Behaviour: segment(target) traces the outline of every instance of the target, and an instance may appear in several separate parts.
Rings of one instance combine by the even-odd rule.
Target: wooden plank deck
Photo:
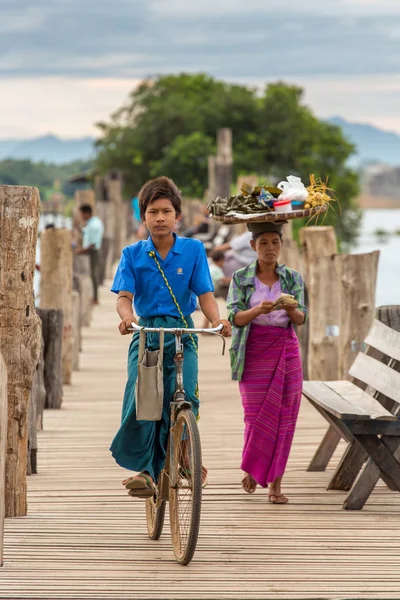
[[[125,377],[126,352],[129,340],[118,335],[114,299],[102,289],[101,306],[95,311],[92,327],[84,330],[84,347],[80,372],[74,374],[73,385],[66,388],[62,410],[45,412],[45,430],[39,437],[39,475],[29,478],[29,517],[6,520],[5,541],[5,565],[0,571],[0,598],[29,599],[173,599],[178,598],[215,599],[363,598],[400,598],[400,571],[397,564],[400,547],[400,497],[379,484],[362,512],[347,512],[341,509],[344,493],[324,491],[335,463],[343,450],[342,443],[327,473],[307,473],[306,468],[326,428],[324,420],[304,400],[284,486],[291,502],[286,506],[268,505],[266,491],[258,490],[254,496],[247,496],[240,488],[241,473],[239,469],[242,434],[242,416],[237,384],[230,381],[228,355],[221,358],[219,341],[203,336],[200,341],[202,412],[201,425],[204,462],[210,470],[210,483],[204,494],[201,533],[195,559],[189,567],[181,567],[175,563],[171,547],[167,520],[161,541],[152,543],[146,536],[143,502],[127,496],[120,483],[125,473],[111,459],[108,446],[118,425]]]

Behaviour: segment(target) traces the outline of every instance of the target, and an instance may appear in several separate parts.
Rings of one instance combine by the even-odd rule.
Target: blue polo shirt
[[[148,318],[159,316],[166,316],[181,317],[154,259],[148,254],[154,251],[185,317],[189,315],[196,309],[196,297],[206,293],[214,291],[206,254],[203,244],[199,240],[178,237],[174,234],[175,242],[164,261],[156,250],[151,238],[145,241],[140,241],[124,249],[119,264],[114,280],[111,291],[117,294],[121,291],[128,291],[134,295],[134,305],[137,316]]]

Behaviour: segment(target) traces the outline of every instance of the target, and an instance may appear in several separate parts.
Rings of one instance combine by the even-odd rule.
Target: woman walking
[[[302,389],[302,368],[298,340],[293,327],[304,323],[307,311],[304,305],[304,288],[302,278],[298,272],[277,263],[282,243],[282,225],[271,223],[254,223],[247,225],[252,232],[251,247],[257,252],[257,260],[248,266],[235,272],[232,279],[227,302],[229,319],[233,326],[231,357],[232,378],[238,381],[243,404],[245,427],[244,444],[241,467],[245,474],[241,485],[247,493],[253,494],[258,484],[263,487],[270,485],[269,501],[275,504],[287,504],[288,498],[282,494],[281,484],[291,447],[300,404]],[[273,304],[283,294],[293,295],[295,300],[283,302],[280,310],[272,310]]]

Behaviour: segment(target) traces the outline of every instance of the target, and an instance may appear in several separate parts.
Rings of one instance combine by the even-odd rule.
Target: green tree
[[[290,174],[299,175],[307,185],[311,173],[325,180],[329,175],[329,185],[335,190],[340,201],[340,207],[333,205],[325,219],[325,224],[335,225],[339,239],[347,244],[355,239],[360,215],[353,201],[358,192],[358,179],[356,173],[347,167],[347,161],[355,150],[338,127],[318,120],[303,101],[303,92],[301,88],[280,82],[268,85],[261,95],[244,86],[227,84],[203,74],[190,75],[182,74],[164,76],[146,81],[132,92],[126,105],[112,115],[110,122],[99,124],[103,135],[98,144],[99,154],[97,166],[102,171],[118,168],[122,170],[129,187],[129,193],[135,193],[146,179],[161,174],[166,174],[174,178],[188,197],[201,196],[207,187],[207,160],[210,153],[214,153],[216,130],[222,127],[230,127],[233,133],[234,176],[254,172],[276,184]]]
[[[215,141],[201,132],[195,132],[188,135],[179,135],[167,146],[164,149],[162,158],[158,161],[153,161],[150,173],[151,177],[156,177],[167,173],[173,179],[178,182],[183,194],[187,196],[203,197],[204,191],[207,187],[208,175],[208,156],[215,154]]]
[[[138,189],[142,184],[154,171],[154,164],[164,159],[168,147],[173,144],[178,136],[188,136],[197,132],[214,140],[219,127],[232,127],[237,142],[256,128],[258,109],[255,90],[238,85],[233,85],[218,81],[204,74],[190,75],[183,74],[165,76],[143,82],[130,96],[127,104],[112,115],[110,123],[99,123],[103,136],[98,143],[99,154],[98,163],[100,169],[104,171],[117,168],[122,170],[131,193]],[[200,143],[201,147],[205,148],[205,143]]]

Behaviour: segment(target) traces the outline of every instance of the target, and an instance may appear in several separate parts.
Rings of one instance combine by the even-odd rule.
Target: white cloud
[[[49,132],[53,132],[64,137],[74,137],[99,134],[94,126],[95,122],[108,120],[110,115],[126,101],[129,93],[138,85],[140,79],[108,78],[94,78],[86,80],[78,78],[40,78],[14,79],[10,81],[0,80],[0,96],[2,100],[2,111],[0,111],[0,138],[11,137],[21,137],[27,135],[41,135]],[[305,101],[321,119],[338,114],[351,121],[371,123],[379,127],[394,130],[400,133],[400,118],[398,108],[398,100],[400,89],[400,76],[388,78],[363,76],[347,78],[334,77],[290,78],[289,82],[303,86],[305,90]],[[264,87],[266,80],[254,78],[235,78],[236,82],[254,86]]]
[[[99,134],[94,126],[95,122],[108,119],[110,113],[117,109],[126,99],[130,91],[138,84],[138,80],[117,80],[97,79],[85,80],[77,78],[20,78],[7,81],[0,79],[0,96],[2,100],[2,109],[0,113],[0,137],[21,137],[21,131],[30,131],[33,136],[53,132],[67,138]],[[11,126],[12,121],[16,126]]]
[[[397,111],[400,71],[400,0],[111,0],[0,0],[0,95],[2,106],[0,113],[0,132],[13,127],[13,131],[28,130],[37,133],[52,131],[69,137],[93,132],[93,122],[104,119],[121,104],[135,81],[147,76],[175,72],[207,72],[215,77],[251,83],[282,79],[305,84],[307,99],[321,117],[339,113],[350,119],[398,125]]]

